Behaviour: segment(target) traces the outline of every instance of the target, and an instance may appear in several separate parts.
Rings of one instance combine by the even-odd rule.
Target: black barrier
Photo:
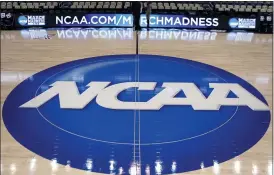
[[[1,25],[3,25],[2,21],[6,20],[5,23],[9,23],[10,20],[11,26],[15,29],[19,28],[38,27],[48,28],[57,27],[55,28],[62,27],[132,27],[133,23],[133,16],[130,14],[106,14],[76,13],[54,14],[33,13],[31,14],[11,14],[8,22],[6,17],[2,18],[2,13],[1,16]],[[242,30],[255,32],[259,31],[261,27],[260,24],[261,20],[260,20],[259,16],[249,16],[239,14],[238,16],[227,16],[223,15],[215,16],[210,16],[178,15],[156,14],[152,14],[150,17],[150,27],[155,28],[180,28],[184,29],[223,30],[229,31],[232,30]],[[146,16],[142,15],[140,20],[140,24],[142,27],[146,27]]]
[[[0,23],[1,29],[8,29],[8,28],[12,29],[16,28],[14,26],[15,22],[14,21],[16,18],[14,14],[9,12],[10,13],[1,13],[1,18]]]

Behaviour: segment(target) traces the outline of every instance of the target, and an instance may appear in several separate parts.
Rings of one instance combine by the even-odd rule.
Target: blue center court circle
[[[75,82],[81,95],[88,89],[87,85],[92,81],[110,82],[109,86],[127,82],[156,82],[155,90],[138,90],[134,88],[129,88],[121,92],[117,98],[122,101],[129,102],[136,102],[136,92],[138,92],[138,102],[146,102],[158,94],[164,89],[162,85],[166,82],[175,82],[194,83],[205,97],[209,97],[213,89],[209,87],[209,83],[236,83],[240,85],[259,100],[267,105],[266,101],[259,91],[242,79],[226,71],[206,64],[180,58],[152,55],[139,55],[139,59],[134,55],[112,55],[78,60],[58,65],[39,72],[21,83],[8,95],[3,107],[3,120],[10,134],[20,143],[32,152],[50,160],[55,159],[58,163],[66,165],[68,161],[72,167],[89,171],[108,173],[118,172],[121,166],[127,175],[131,164],[136,157],[136,153],[141,155],[141,171],[145,171],[145,166],[150,166],[151,174],[155,174],[155,162],[162,162],[161,174],[167,174],[172,173],[171,166],[174,161],[177,165],[176,172],[180,173],[200,169],[201,162],[206,167],[212,166],[214,161],[223,162],[238,156],[252,147],[263,137],[270,124],[270,111],[255,111],[246,106],[221,106],[219,110],[194,110],[190,105],[166,105],[158,110],[122,110],[105,108],[97,104],[95,98],[82,109],[65,109],[60,107],[58,94],[38,108],[20,108],[21,105],[52,88],[52,84],[58,81],[66,81]],[[186,98],[182,90],[175,96],[179,98]],[[238,98],[233,94],[228,94],[227,98]],[[86,164],[92,160],[92,168]],[[140,121],[135,120],[140,116]],[[136,122],[140,127],[136,127]],[[135,139],[140,136],[140,140]],[[115,164],[111,165],[113,160]]]

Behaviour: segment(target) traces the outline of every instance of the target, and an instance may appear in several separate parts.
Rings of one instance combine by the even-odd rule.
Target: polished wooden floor
[[[84,31],[75,30],[67,31],[57,30],[43,31],[1,31],[1,106],[12,89],[18,84],[26,78],[44,69],[62,63],[87,57],[116,54],[134,54],[136,51],[135,33],[130,29],[124,31],[120,29],[116,30],[110,30],[94,31],[87,33]],[[151,54],[181,57],[209,64],[221,68],[234,74],[249,82],[263,94],[272,110],[272,80],[273,82],[272,69],[273,63],[272,56],[272,35],[268,35],[248,33],[220,33],[176,31],[162,31],[157,32],[153,31],[140,33],[139,48],[139,53],[144,54]],[[40,157],[24,148],[11,137],[1,119],[1,175],[83,175],[88,173],[81,170],[72,169],[68,166],[63,166]],[[252,148],[240,156],[221,164],[208,168],[191,172],[183,173],[189,175],[201,174],[210,175],[214,174],[229,175],[239,174],[244,175],[272,175],[272,164],[273,160],[272,147],[272,127],[270,126],[265,136]],[[44,36],[46,31],[48,36]]]

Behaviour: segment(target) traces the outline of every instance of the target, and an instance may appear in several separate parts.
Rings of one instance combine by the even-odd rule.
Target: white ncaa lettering
[[[214,100],[218,103],[215,103],[216,107],[212,106],[212,110],[218,110],[222,106],[232,106],[236,104],[239,106],[247,106],[254,110],[258,111],[263,110],[269,110],[269,107],[262,102],[258,99],[252,94],[243,88],[238,84],[230,83],[210,83],[209,86],[210,88],[214,88],[207,100],[207,103],[212,104],[214,104]],[[239,98],[226,98],[230,91],[232,91]]]
[[[147,109],[148,110],[152,108],[147,102],[134,102],[136,101],[130,102],[126,102],[118,100],[117,96],[123,91],[130,88],[137,87],[138,87],[138,90],[154,90],[156,83],[154,82],[125,82],[127,83],[122,83],[110,86],[101,91],[101,93],[99,93],[96,99],[96,102],[101,106],[106,108],[115,109],[138,109],[143,110]]]
[[[204,110],[204,107],[203,107],[206,102],[206,98],[204,96],[194,83],[163,83],[162,87],[166,88],[163,90],[155,96],[150,100],[149,99],[148,105],[150,105],[150,109],[153,110],[157,110],[161,109],[164,105],[191,105],[194,110]],[[174,97],[181,91],[183,91],[186,97],[184,98]]]
[[[60,108],[82,109],[96,97],[97,104],[105,108],[123,110],[159,110],[165,105],[190,105],[195,110],[218,110],[222,106],[247,106],[255,111],[265,111],[269,110],[269,107],[237,83],[209,83],[209,88],[214,88],[209,97],[207,99],[194,83],[169,82],[163,83],[164,89],[146,102],[124,101],[119,100],[118,96],[121,92],[130,88],[138,88],[138,90],[154,90],[157,82],[126,82],[112,85],[107,87],[111,82],[91,82],[87,85],[88,89],[81,94],[79,92],[75,82],[73,81],[57,81],[51,85],[53,87],[40,94],[29,101],[20,106],[22,108],[35,108],[39,107],[57,95],[59,95]],[[235,98],[226,98],[230,91],[234,93],[237,97]],[[174,97],[181,91],[183,91],[186,97]]]
[[[35,108],[39,107],[54,97],[54,96],[59,95],[60,107],[61,108],[82,109],[103,89],[111,82],[91,82],[87,85],[88,89],[86,90],[81,94],[79,94],[79,92],[75,82],[73,81],[58,81],[54,83],[49,86],[53,86],[53,87],[33,98],[33,99],[22,105],[19,107],[26,108]]]

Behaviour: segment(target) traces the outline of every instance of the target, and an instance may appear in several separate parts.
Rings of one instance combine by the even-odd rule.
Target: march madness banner
[[[65,15],[55,16],[55,25],[58,26],[96,26],[101,27],[105,26],[118,27],[133,27],[133,16],[130,14],[87,14],[85,15]],[[218,28],[220,24],[219,18],[213,17],[197,17],[193,16],[173,15],[150,15],[150,27],[162,27],[185,28]],[[147,25],[146,15],[141,15],[140,24],[142,27],[146,27]]]
[[[130,14],[92,14],[74,13],[76,14],[40,15],[16,15],[15,24],[16,27],[57,27],[133,27],[133,16]],[[197,16],[189,15],[191,16],[181,15],[152,14],[150,17],[150,27],[163,28],[172,28],[205,29],[227,30],[234,29],[256,30],[259,21],[255,18],[246,18],[222,16]],[[146,15],[142,14],[140,20],[140,25],[145,28],[147,25]]]

